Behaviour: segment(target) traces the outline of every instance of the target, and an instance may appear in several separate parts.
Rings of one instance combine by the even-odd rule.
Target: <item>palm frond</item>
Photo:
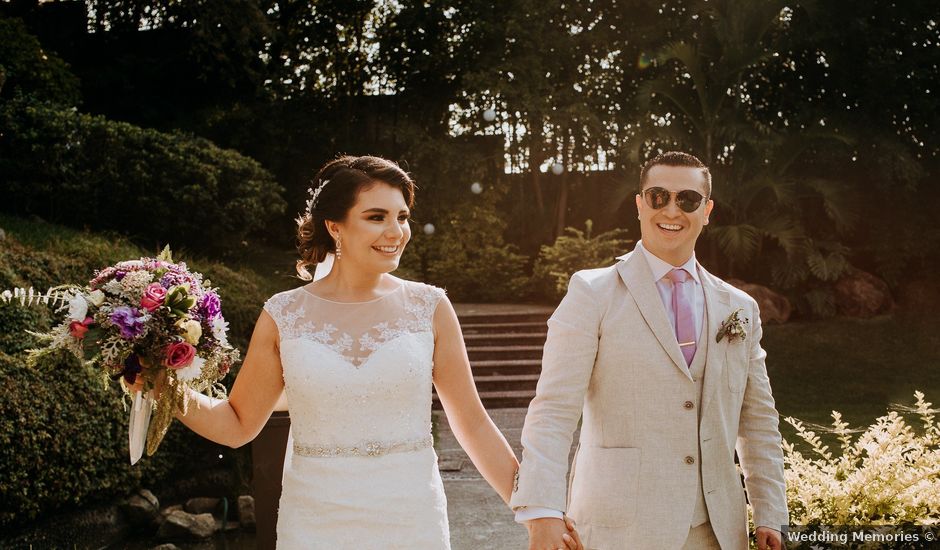
[[[788,257],[792,259],[807,254],[811,248],[803,227],[798,221],[788,215],[779,214],[765,216],[756,220],[755,225],[759,227],[764,236],[774,241],[784,250]]]
[[[801,259],[796,261],[785,253],[774,256],[771,265],[771,276],[775,285],[781,288],[786,289],[792,288],[807,280],[810,275],[805,262]]]
[[[747,224],[735,224],[733,225],[718,225],[710,229],[720,248],[725,255],[734,259],[736,263],[746,263],[754,257],[760,247],[761,233],[755,226]]]
[[[828,218],[834,223],[837,232],[844,234],[855,228],[860,216],[860,207],[849,192],[845,184],[832,180],[821,178],[809,178],[803,181],[804,185],[816,192],[822,198],[822,205]]]

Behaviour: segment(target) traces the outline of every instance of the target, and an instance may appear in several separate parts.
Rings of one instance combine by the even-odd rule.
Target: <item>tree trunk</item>
[[[545,213],[545,207],[543,195],[540,183],[540,173],[539,168],[542,158],[542,117],[534,114],[530,114],[528,122],[529,131],[528,156],[528,166],[530,173],[530,180],[533,188],[539,220],[544,219]]]
[[[561,178],[557,212],[556,213],[556,218],[555,231],[553,236],[556,240],[558,236],[562,235],[566,226],[566,220],[567,206],[569,187],[569,175],[567,170],[559,177]]]

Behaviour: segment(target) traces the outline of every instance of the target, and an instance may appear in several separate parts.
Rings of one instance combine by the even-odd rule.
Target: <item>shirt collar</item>
[[[654,282],[657,282],[667,275],[672,269],[679,268],[685,269],[691,276],[695,282],[701,284],[697,267],[696,257],[694,250],[688,261],[684,264],[680,266],[674,266],[656,256],[645,248],[642,244],[642,241],[638,241],[635,248],[641,251],[646,259],[653,275]]]

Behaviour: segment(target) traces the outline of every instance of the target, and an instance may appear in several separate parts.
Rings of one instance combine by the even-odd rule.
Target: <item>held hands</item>
[[[574,522],[566,516],[564,520],[553,518],[539,518],[524,522],[529,532],[529,550],[585,550],[575,527]]]
[[[767,527],[759,527],[756,529],[755,536],[758,550],[782,550],[784,548],[780,531]]]

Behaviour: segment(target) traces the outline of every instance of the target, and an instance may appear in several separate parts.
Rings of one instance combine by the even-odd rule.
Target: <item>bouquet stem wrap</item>
[[[153,403],[152,392],[149,391],[145,392],[133,392],[133,401],[130,409],[129,428],[128,432],[129,436],[129,446],[130,462],[132,466],[137,463],[142,456],[150,425]],[[149,451],[148,455],[154,454]]]

